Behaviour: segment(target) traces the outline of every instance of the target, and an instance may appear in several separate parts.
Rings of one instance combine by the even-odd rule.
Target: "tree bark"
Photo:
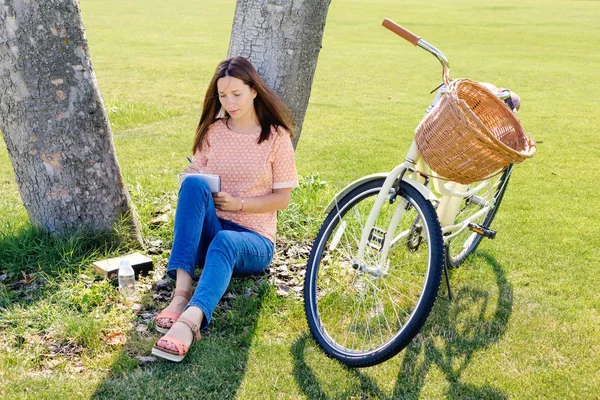
[[[107,231],[125,215],[139,240],[139,226],[117,162],[109,121],[92,66],[77,0],[0,0],[0,129],[3,133],[22,199],[33,224],[49,232],[63,233],[78,230]]]
[[[241,56],[248,58],[269,86],[280,95],[292,110],[297,126],[294,148],[298,143],[309,98],[314,74],[321,46],[324,28],[330,0],[238,0],[235,13],[230,42],[228,57]]]

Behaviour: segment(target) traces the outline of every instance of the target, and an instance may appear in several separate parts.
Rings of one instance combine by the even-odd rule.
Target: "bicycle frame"
[[[470,226],[469,224],[485,214],[493,207],[494,203],[492,183],[490,179],[483,181],[475,187],[468,189],[470,185],[464,185],[453,182],[444,181],[434,176],[434,188],[441,196],[439,197],[422,182],[422,172],[430,175],[431,171],[419,155],[415,141],[411,145],[405,161],[389,172],[376,199],[362,232],[357,259],[353,261],[363,272],[377,273],[386,272],[386,263],[388,252],[393,245],[410,234],[411,230],[406,230],[393,237],[387,234],[380,251],[379,266],[368,266],[363,264],[363,256],[373,230],[375,222],[385,201],[395,201],[396,194],[394,188],[399,179],[415,188],[434,204],[441,225],[445,244]],[[484,206],[478,211],[458,224],[454,224],[461,203],[463,199],[478,193],[487,187],[487,198],[479,197],[475,200]],[[391,222],[385,231],[394,233],[407,205],[406,201],[402,199],[396,206]]]
[[[363,263],[365,249],[368,244],[373,232],[375,222],[385,201],[395,201],[397,189],[401,180],[412,186],[434,205],[441,225],[445,244],[466,229],[469,229],[469,224],[487,213],[494,205],[494,193],[491,180],[487,179],[474,187],[444,180],[436,175],[423,160],[418,151],[414,139],[404,161],[389,172],[371,210],[365,226],[362,231],[357,257],[354,261],[355,268],[376,275],[386,272],[386,261],[390,248],[400,240],[411,234],[411,230],[403,231],[394,237],[386,235],[380,251],[379,265],[369,266]],[[444,94],[449,83],[449,62],[442,52],[412,33],[386,20],[384,26],[398,34],[413,44],[422,48],[436,57],[442,66],[442,73],[443,83],[439,89],[433,102],[428,108],[426,113],[430,112]],[[487,187],[487,194],[486,198],[479,196],[470,199],[482,206],[480,210],[459,223],[454,223],[459,211],[462,200],[480,192]],[[403,198],[396,207],[391,222],[385,231],[394,233],[407,205]],[[433,187],[440,197],[436,196],[427,186],[428,176],[432,177]],[[504,91],[497,96],[503,99],[510,97],[510,91]]]

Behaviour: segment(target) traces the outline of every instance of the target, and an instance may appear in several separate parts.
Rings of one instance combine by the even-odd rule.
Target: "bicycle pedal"
[[[382,250],[386,235],[386,232],[378,228],[374,227],[373,227],[370,232],[367,244],[370,247],[380,252]]]
[[[470,223],[468,226],[470,230],[480,235],[489,239],[494,239],[496,235],[496,231],[486,228],[478,224]]]

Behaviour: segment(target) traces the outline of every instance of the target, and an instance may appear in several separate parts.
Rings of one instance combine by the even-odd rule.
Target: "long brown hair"
[[[218,66],[206,92],[200,120],[196,130],[192,151],[194,152],[202,147],[210,126],[215,120],[222,107],[218,99],[217,81],[221,78],[228,76],[240,79],[251,88],[257,91],[257,95],[254,99],[254,106],[256,114],[262,129],[258,140],[258,144],[270,138],[272,128],[283,128],[289,132],[291,137],[293,137],[295,126],[291,112],[287,106],[266,84],[249,61],[245,58],[237,56],[222,61]]]

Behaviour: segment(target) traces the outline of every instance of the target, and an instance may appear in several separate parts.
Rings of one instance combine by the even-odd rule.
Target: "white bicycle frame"
[[[387,256],[391,247],[400,240],[410,235],[411,230],[406,230],[393,236],[406,208],[406,200],[400,197],[389,225],[385,231],[393,235],[386,235],[380,251],[379,264],[368,266],[363,263],[364,254],[377,218],[385,201],[390,201],[390,197],[395,195],[393,187],[399,178],[404,182],[412,186],[434,205],[441,225],[445,244],[466,229],[470,229],[468,225],[486,214],[494,205],[494,190],[491,179],[483,181],[474,187],[444,180],[435,175],[419,154],[415,141],[413,140],[404,162],[396,166],[387,176],[378,194],[362,232],[357,257],[353,262],[360,270],[376,274],[385,273]],[[449,81],[449,63],[447,59],[438,49],[411,33],[407,31],[411,40],[407,39],[405,35],[398,33],[403,37],[432,54],[442,63],[444,83],[439,90],[433,103],[429,107],[426,112],[430,112],[444,94]],[[479,211],[458,223],[454,223],[463,200],[472,196],[472,201],[476,201],[482,206]],[[433,188],[441,197],[436,196],[424,183],[424,176],[432,176]],[[503,99],[510,96],[510,92],[505,91],[497,96]],[[487,188],[487,196],[473,196]]]
[[[367,266],[363,264],[363,257],[376,221],[384,202],[389,201],[394,194],[394,185],[401,176],[402,181],[412,186],[434,204],[441,225],[445,244],[464,230],[469,228],[469,224],[475,221],[488,212],[494,205],[494,192],[491,179],[486,180],[473,187],[436,178],[427,165],[423,161],[418,152],[416,144],[413,140],[405,161],[394,168],[387,176],[378,194],[362,232],[357,257],[354,261],[362,270],[385,270],[388,252],[393,245],[410,234],[411,230],[406,230],[395,235],[386,235],[380,251],[379,266]],[[458,223],[454,223],[464,198],[471,197],[485,189],[487,187],[487,197],[476,196],[476,200],[481,207],[479,211]],[[404,214],[406,203],[405,199],[398,197],[398,202],[391,220],[385,231],[389,233],[395,232],[398,224]],[[435,191],[441,196],[439,197],[421,182],[422,178],[421,172],[434,176],[432,180]]]

